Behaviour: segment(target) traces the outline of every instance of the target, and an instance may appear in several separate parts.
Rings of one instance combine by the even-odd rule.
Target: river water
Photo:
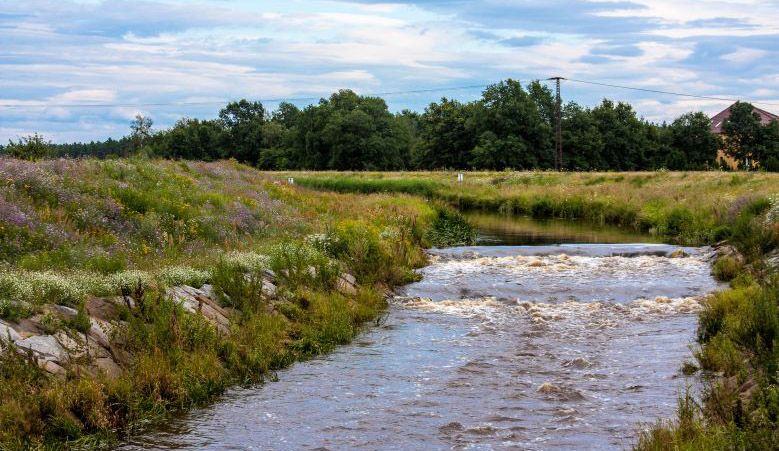
[[[677,397],[689,383],[680,373],[680,366],[690,354],[701,296],[719,288],[710,275],[706,249],[682,248],[638,241],[652,241],[613,229],[585,229],[569,223],[524,223],[522,219],[493,216],[474,219],[481,231],[476,247],[431,250],[431,264],[422,270],[423,280],[403,288],[390,302],[389,314],[381,326],[369,328],[350,345],[279,372],[279,381],[255,387],[232,389],[215,404],[178,415],[161,426],[121,444],[121,449],[310,450],[364,449],[368,450],[629,449],[641,427],[657,418],[673,416]]]

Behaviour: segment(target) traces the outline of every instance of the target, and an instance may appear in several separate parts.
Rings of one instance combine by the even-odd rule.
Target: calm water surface
[[[212,406],[183,413],[157,428],[127,441],[119,449],[211,449],[215,450],[358,449],[372,450],[608,449],[629,448],[642,424],[673,413],[677,396],[688,384],[678,371],[693,340],[700,295],[718,289],[710,274],[705,250],[652,244],[554,244],[574,241],[620,243],[628,234],[581,229],[573,224],[551,224],[564,232],[550,231],[550,224],[531,223],[522,237],[527,221],[495,217],[481,219],[480,244],[515,244],[530,241],[544,246],[479,246],[431,251],[431,265],[421,270],[423,281],[405,287],[391,302],[388,316],[381,326],[369,328],[354,343],[324,357],[295,365],[279,373],[279,381],[256,387],[234,389]],[[669,256],[679,248],[686,254],[681,259]],[[631,237],[631,242],[648,241],[645,237]]]

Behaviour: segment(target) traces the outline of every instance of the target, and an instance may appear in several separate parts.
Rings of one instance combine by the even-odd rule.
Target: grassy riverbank
[[[779,251],[779,200],[756,199],[742,207],[735,220],[728,247],[724,248],[714,268],[715,276],[730,283],[731,289],[716,294],[708,301],[699,317],[698,345],[694,352],[695,364],[685,365],[686,372],[702,371],[703,388],[700,399],[689,392],[679,400],[678,418],[674,421],[661,421],[642,435],[636,450],[724,450],[775,449],[779,425]]]
[[[463,209],[480,209],[547,218],[583,219],[597,223],[617,225],[641,232],[647,232],[667,241],[692,245],[707,244],[727,238],[732,232],[732,223],[741,206],[753,199],[778,195],[779,174],[762,173],[692,172],[658,172],[605,173],[503,172],[466,172],[464,182],[456,182],[457,174],[452,172],[363,173],[303,172],[280,173],[277,178],[294,177],[296,183],[315,189],[348,192],[370,193],[387,192],[414,194],[443,201]]]
[[[317,192],[277,182],[252,168],[229,162],[207,163],[136,159],[116,160],[62,160],[33,163],[0,158],[0,327],[5,335],[0,340],[0,449],[61,449],[108,440],[145,421],[166,415],[167,410],[205,403],[232,384],[257,382],[294,361],[307,358],[349,341],[364,322],[375,319],[385,306],[384,294],[388,287],[414,279],[413,269],[425,263],[423,246],[469,241],[472,231],[453,213],[417,197],[377,194],[368,196]],[[208,283],[231,322],[221,329],[201,315],[188,312],[167,293],[172,286],[202,287]],[[86,351],[56,365],[38,365],[32,352],[19,351],[12,343],[12,334],[86,343]],[[98,341],[118,367],[112,374],[90,365]],[[112,330],[101,334],[96,328],[95,314],[106,320]],[[357,283],[343,287],[344,274],[354,274]],[[268,291],[268,276],[273,276],[273,291]]]

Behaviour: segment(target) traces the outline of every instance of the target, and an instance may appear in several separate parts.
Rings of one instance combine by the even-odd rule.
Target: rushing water
[[[252,388],[235,388],[213,405],[177,416],[161,427],[126,442],[121,449],[331,449],[441,450],[446,449],[628,449],[642,424],[673,414],[677,396],[687,385],[679,370],[692,342],[701,295],[718,288],[710,276],[705,250],[650,244],[573,244],[536,246],[480,246],[431,251],[431,264],[422,270],[423,281],[407,286],[391,302],[389,314],[382,326],[368,329],[352,344],[321,358],[298,364],[279,373],[279,381]],[[496,242],[494,228],[480,235],[480,242]],[[520,226],[507,225],[513,232],[508,242],[517,243]]]

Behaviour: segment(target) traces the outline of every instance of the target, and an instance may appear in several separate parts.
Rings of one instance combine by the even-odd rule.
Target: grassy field
[[[659,172],[603,173],[506,172],[468,172],[463,182],[458,182],[456,172],[361,173],[305,172],[276,173],[278,179],[294,178],[295,183],[316,189],[365,193],[388,192],[415,194],[447,202],[462,209],[479,209],[526,215],[538,218],[559,218],[582,219],[598,223],[617,225],[641,232],[648,232],[664,240],[684,244],[706,244],[726,238],[730,233],[729,225],[742,206],[754,199],[779,195],[779,174],[764,173],[692,172]]]

